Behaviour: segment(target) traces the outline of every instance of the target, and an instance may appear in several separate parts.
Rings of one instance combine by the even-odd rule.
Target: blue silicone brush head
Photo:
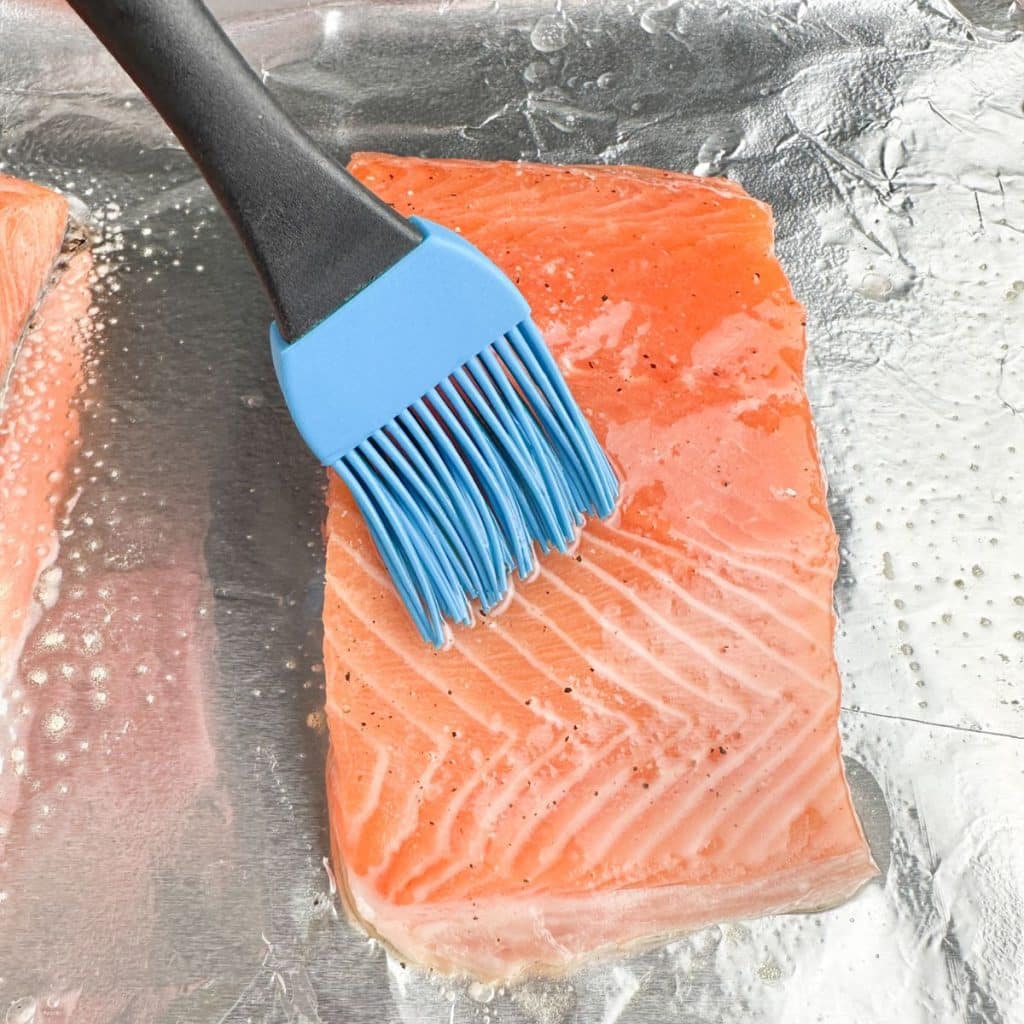
[[[423,636],[438,646],[445,641],[446,620],[470,623],[474,601],[487,611],[503,600],[513,571],[526,578],[535,568],[535,550],[566,549],[586,514],[606,515],[614,505],[618,486],[613,472],[529,317],[529,308],[516,288],[494,265],[458,236],[422,220],[410,223],[321,151],[279,105],[200,0],[71,0],[72,5],[146,94],[193,158],[243,241],[275,311],[271,339],[275,368],[294,420],[313,451],[349,485],[408,610]]]
[[[446,620],[470,624],[474,601],[486,612],[505,599],[513,572],[526,579],[536,568],[536,549],[566,551],[587,515],[607,516],[617,501],[618,482],[606,456],[565,383],[518,290],[498,268],[460,236],[425,220],[414,220],[424,239],[397,263],[296,342],[287,343],[273,324],[271,338],[275,367],[292,416],[310,447],[325,465],[333,467],[352,492],[400,595],[424,639],[440,647],[446,640]]]

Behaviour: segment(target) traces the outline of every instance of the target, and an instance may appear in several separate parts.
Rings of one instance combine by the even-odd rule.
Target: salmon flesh
[[[546,556],[538,578],[518,585],[506,608],[456,632],[450,648],[437,652],[418,639],[350,497],[337,478],[330,480],[324,622],[330,746],[328,785],[334,863],[352,912],[404,957],[439,969],[499,979],[533,968],[558,969],[597,949],[642,943],[731,918],[826,907],[844,900],[876,872],[844,780],[837,729],[840,683],[834,656],[832,591],[838,552],[803,379],[804,315],[774,255],[771,211],[732,182],[633,167],[567,167],[401,158],[363,153],[351,161],[354,174],[404,214],[422,215],[459,230],[520,285],[571,387],[623,480],[622,500],[611,521],[588,523],[572,556]]]
[[[78,435],[78,420],[71,400],[82,380],[85,338],[80,326],[89,309],[91,257],[85,248],[70,256],[57,279],[53,275],[67,225],[67,205],[63,197],[35,184],[0,176],[0,851],[9,819],[16,806],[24,754],[22,743],[28,722],[13,693],[18,656],[42,609],[37,590],[40,575],[55,557],[64,472]]]

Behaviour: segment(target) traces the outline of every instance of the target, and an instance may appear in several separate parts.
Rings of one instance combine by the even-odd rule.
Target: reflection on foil
[[[422,155],[638,163],[733,177],[776,210],[779,254],[809,314],[809,386],[842,542],[837,646],[844,678],[843,738],[851,784],[882,876],[849,904],[823,914],[783,916],[705,930],[651,953],[590,965],[570,977],[499,988],[451,982],[390,960],[339,915],[325,868],[319,639],[321,476],[300,447],[275,390],[265,349],[265,307],[242,254],[181,151],[127,82],[59,4],[0,0],[4,51],[23,55],[0,66],[2,169],[66,188],[88,208],[100,232],[95,381],[84,392],[78,499],[61,546],[59,596],[39,629],[65,633],[64,648],[30,647],[21,672],[44,671],[25,736],[26,772],[0,872],[0,1019],[121,1021],[568,1024],[661,1024],[665,1021],[1011,1021],[1024,1019],[1024,820],[1016,794],[1024,763],[1024,541],[1021,537],[1024,371],[1018,325],[1024,301],[1024,10],[1003,0],[940,0],[892,5],[791,0],[591,2],[444,0],[315,5],[233,0],[219,5],[242,46],[284,103],[331,149],[377,148]]]

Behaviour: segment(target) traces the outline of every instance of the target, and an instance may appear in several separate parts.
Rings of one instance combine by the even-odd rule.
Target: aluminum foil
[[[1024,538],[1024,109],[1024,11],[1004,0],[755,0],[366,3],[221,3],[217,9],[268,85],[325,146],[342,153],[370,147],[412,154],[645,164],[734,178],[776,210],[779,254],[809,314],[809,381],[842,549],[837,647],[844,678],[842,729],[850,783],[883,876],[846,905],[822,914],[774,917],[711,928],[649,953],[590,965],[570,976],[498,989],[440,979],[394,961],[344,920],[325,861],[323,677],[319,662],[322,478],[294,434],[275,388],[265,344],[266,307],[242,252],[180,148],[114,65],[58,3],[0,0],[0,168],[65,189],[96,238],[95,354],[83,400],[84,431],[45,630],[26,653],[15,709],[25,719],[21,802],[0,856],[0,1018],[10,1022],[175,1022],[657,1024],[667,1021],[1006,1022],[1024,1020]],[[129,609],[128,617],[90,623],[86,607]]]

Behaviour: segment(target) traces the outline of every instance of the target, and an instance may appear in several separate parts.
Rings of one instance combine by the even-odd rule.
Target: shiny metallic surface
[[[503,989],[434,977],[394,961],[344,920],[325,861],[323,678],[319,662],[322,476],[297,439],[277,394],[265,342],[266,306],[244,256],[182,152],[122,75],[59,4],[0,0],[0,162],[3,170],[64,188],[96,238],[94,354],[53,605],[26,653],[9,710],[24,717],[20,802],[0,846],[0,1018],[14,1024],[44,1021],[583,1024],[687,1022],[1022,1021],[1024,1016],[1024,374],[1024,10],[983,0],[511,3],[452,0],[333,5],[220,3],[230,30],[282,100],[328,147],[434,155],[647,164],[734,178],[776,210],[779,254],[808,312],[808,376],[844,559],[836,594],[847,771],[882,877],[835,911],[722,925],[648,952]]]

